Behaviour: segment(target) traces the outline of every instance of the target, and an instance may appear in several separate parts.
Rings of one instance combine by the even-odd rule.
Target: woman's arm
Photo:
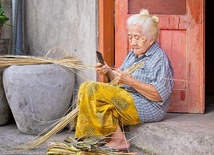
[[[130,86],[147,98],[152,101],[156,101],[159,102],[163,100],[161,98],[157,91],[153,85],[144,83],[133,78],[128,72],[118,70],[115,74],[118,79],[119,83],[128,85]]]
[[[159,102],[163,100],[161,98],[157,91],[153,85],[144,83],[137,80],[133,78],[129,85],[140,93],[144,96],[150,100]]]

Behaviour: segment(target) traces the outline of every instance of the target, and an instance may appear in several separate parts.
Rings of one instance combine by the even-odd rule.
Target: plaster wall
[[[77,57],[80,61],[89,66],[94,66],[96,62],[96,58],[97,40],[97,0],[23,0],[24,10],[24,36],[25,50],[27,50],[27,54],[37,56],[50,56],[50,53],[57,53],[58,57],[66,55]],[[85,69],[82,71],[78,71],[77,77],[77,81],[79,82],[87,80],[96,80],[96,73],[94,69]]]

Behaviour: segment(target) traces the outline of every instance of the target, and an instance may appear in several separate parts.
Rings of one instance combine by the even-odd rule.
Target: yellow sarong
[[[78,94],[78,99],[79,111],[77,119],[76,126],[75,138],[91,137],[104,136],[112,133],[116,131],[119,124],[124,126],[129,125],[135,125],[141,123],[139,118],[138,113],[135,107],[133,98],[130,93],[121,88],[104,83],[96,82],[84,82],[80,87]]]

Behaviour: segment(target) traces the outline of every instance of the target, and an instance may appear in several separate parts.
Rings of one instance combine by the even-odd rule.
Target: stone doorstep
[[[149,123],[142,125],[128,127],[131,132],[127,133],[127,139],[133,138],[131,141],[131,152],[138,152],[138,154],[172,155],[176,154],[177,155],[213,155],[214,153],[214,107],[212,107],[211,111],[205,114],[183,114],[169,113],[164,121],[155,123]]]

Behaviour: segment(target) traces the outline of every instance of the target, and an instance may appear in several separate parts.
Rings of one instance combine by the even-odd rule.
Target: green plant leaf
[[[0,1],[0,25],[2,25],[6,23],[9,19],[4,13],[5,11],[3,7],[2,9],[2,5],[1,0]]]
[[[4,10],[2,9],[0,9],[0,14],[1,16],[4,12]]]

